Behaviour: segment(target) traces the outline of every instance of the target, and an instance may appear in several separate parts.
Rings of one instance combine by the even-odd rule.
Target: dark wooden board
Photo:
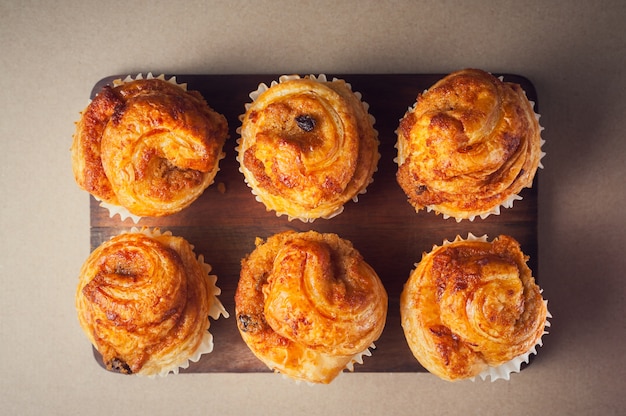
[[[537,218],[537,186],[521,191],[522,201],[516,201],[512,209],[502,209],[502,215],[460,222],[427,212],[416,213],[395,181],[396,131],[399,120],[416,99],[417,95],[443,76],[439,74],[329,74],[329,78],[338,77],[350,83],[354,91],[361,92],[376,120],[375,126],[379,133],[381,158],[373,182],[357,203],[348,202],[343,213],[329,221],[321,219],[309,224],[276,216],[255,200],[238,169],[235,152],[239,115],[245,111],[244,104],[250,101],[248,94],[262,82],[268,84],[279,77],[275,74],[260,75],[176,75],[177,82],[188,82],[188,89],[198,90],[215,110],[225,115],[229,123],[230,137],[225,147],[226,157],[220,164],[220,170],[213,185],[187,209],[170,217],[141,219],[137,226],[157,227],[186,238],[213,268],[222,292],[220,299],[232,317],[211,322],[210,330],[214,336],[215,349],[182,372],[206,373],[213,372],[264,372],[269,371],[248,349],[239,335],[234,316],[234,295],[238,280],[241,259],[254,248],[255,237],[266,238],[275,233],[287,230],[333,232],[352,242],[379,275],[389,294],[389,307],[386,327],[371,357],[364,357],[364,365],[355,365],[356,372],[421,372],[425,371],[412,355],[406,343],[400,323],[399,298],[403,286],[415,264],[435,244],[440,245],[444,239],[452,240],[458,234],[465,236],[470,232],[476,235],[487,234],[490,239],[500,234],[509,234],[521,242],[522,250],[530,256],[529,265],[537,278],[538,263]],[[119,216],[109,218],[108,211],[100,207],[95,199],[90,198],[91,250],[112,237],[136,225],[130,220],[120,221]],[[504,79],[522,85],[530,100],[537,101],[536,92],[530,81],[523,76],[504,74]],[[106,84],[121,76],[110,76],[99,81],[93,88],[91,98]],[[216,184],[222,182],[226,192],[220,192]],[[95,358],[100,362],[98,353],[94,351]]]

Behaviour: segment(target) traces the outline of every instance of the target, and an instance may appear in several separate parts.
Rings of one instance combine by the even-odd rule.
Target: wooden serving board
[[[387,290],[389,298],[388,316],[385,329],[371,357],[364,357],[364,365],[355,365],[356,372],[421,372],[425,371],[412,355],[406,343],[400,323],[399,298],[403,286],[415,264],[435,244],[440,245],[444,239],[452,240],[458,234],[464,237],[470,232],[478,236],[485,234],[491,239],[500,234],[509,234],[521,242],[522,250],[530,256],[529,265],[537,278],[538,263],[537,218],[537,185],[520,193],[524,200],[515,202],[512,209],[502,209],[501,215],[461,222],[423,211],[416,214],[395,179],[396,131],[399,120],[420,93],[440,79],[443,74],[329,74],[329,78],[342,78],[352,85],[353,90],[361,93],[376,121],[375,127],[379,133],[381,158],[374,179],[357,203],[348,202],[343,213],[330,220],[320,219],[308,224],[296,220],[289,222],[286,216],[278,217],[255,200],[238,169],[235,150],[240,115],[245,111],[244,104],[250,102],[248,94],[256,89],[259,83],[269,83],[279,78],[277,74],[260,75],[176,75],[177,82],[188,82],[188,89],[200,91],[212,108],[225,115],[229,124],[230,137],[225,146],[226,158],[222,161],[214,184],[186,210],[166,218],[143,218],[136,226],[157,227],[186,238],[213,268],[222,292],[220,299],[231,316],[227,319],[211,320],[210,332],[214,335],[215,349],[182,372],[204,373],[217,372],[265,372],[270,371],[249,350],[239,335],[234,315],[234,296],[239,276],[241,259],[253,250],[256,237],[266,238],[284,230],[331,232],[351,241],[367,262],[376,270]],[[129,219],[109,218],[108,211],[100,207],[95,199],[90,200],[91,250],[110,238],[136,225]],[[530,100],[537,102],[536,91],[531,82],[522,76],[504,74],[504,80],[521,84]],[[98,81],[91,94],[92,99],[103,85],[126,76],[111,76]],[[98,353],[94,349],[94,356],[102,364]]]

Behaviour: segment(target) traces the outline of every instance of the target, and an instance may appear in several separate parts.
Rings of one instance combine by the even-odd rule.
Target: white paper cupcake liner
[[[174,362],[164,365],[160,372],[157,374],[146,375],[146,377],[153,378],[157,376],[164,377],[171,373],[178,374],[180,370],[188,368],[191,362],[197,362],[205,354],[211,353],[214,347],[213,336],[210,332],[210,324],[207,316],[207,327],[198,346],[185,361]],[[215,320],[222,316],[227,319],[229,315],[218,297],[221,293],[221,289],[216,284],[218,276],[210,274],[212,267],[204,261],[204,255],[195,255],[197,260],[206,274],[206,276],[210,283],[211,292],[211,305],[208,312],[209,316]],[[162,236],[172,236],[171,231],[161,232],[159,228],[148,228],[144,227],[140,229],[136,227],[132,227],[129,233],[140,233],[152,238]],[[194,246],[188,242],[193,250]],[[137,375],[142,375],[140,371]]]
[[[547,309],[547,317],[542,335],[531,349],[525,353],[518,356],[496,367],[488,366],[488,368],[475,376],[467,380],[475,381],[479,378],[484,381],[488,378],[493,382],[499,379],[510,380],[511,373],[520,373],[522,364],[528,364],[530,360],[530,355],[537,355],[537,348],[543,345],[542,337],[550,332],[546,331],[551,325],[548,319],[553,317]],[[478,237],[469,232],[467,238],[463,238],[459,235],[452,241],[444,240],[441,246],[433,245],[432,250],[461,241],[473,241],[488,242],[488,238],[487,234]],[[544,299],[544,302],[547,308],[548,301]],[[539,290],[543,293],[543,288]]]
[[[344,211],[344,205],[340,206],[334,211],[328,214],[318,217],[311,218],[305,217],[294,217],[285,212],[272,209],[267,207],[262,199],[258,194],[255,189],[256,184],[251,184],[244,174],[244,181],[254,196],[256,201],[263,204],[268,211],[274,211],[277,217],[286,216],[290,222],[296,219],[306,223],[311,223],[318,219],[330,219],[335,217]],[[276,80],[271,81],[270,86],[264,83],[259,83],[257,89],[248,94],[252,102],[243,104],[246,112],[263,92],[280,83],[292,80],[303,79],[300,75],[293,74],[291,75],[282,75]],[[358,99],[361,103],[368,117],[371,126],[378,139],[378,132],[374,127],[376,121],[374,116],[369,113],[369,104],[362,99],[362,94],[357,91],[353,91],[351,84],[334,76],[330,82],[339,81],[343,81],[347,87]],[[367,191],[367,187],[374,181],[373,174],[378,171],[378,162],[381,156],[378,151],[378,159],[374,170],[369,180],[357,194],[350,199],[357,204],[359,195],[364,195]],[[235,130],[239,136],[236,141],[236,145],[235,149],[236,155],[236,159],[239,164],[239,170],[243,175],[242,162],[240,158],[241,134],[241,125]],[[305,78],[320,82],[329,82],[325,73],[320,75],[308,74]],[[245,116],[245,112],[238,117],[242,123]]]
[[[466,219],[473,222],[476,217],[484,219],[491,215],[500,215],[502,208],[508,209],[513,207],[514,201],[522,200],[524,198],[517,194],[512,194],[499,204],[490,210],[480,214],[471,215],[468,218],[458,218],[441,212],[443,219],[454,218],[457,223],[459,223],[464,219]],[[540,135],[540,155],[538,168],[543,169],[542,159],[546,156],[546,152],[542,149],[546,141]],[[533,100],[529,100],[530,104],[533,109],[535,119],[539,122],[541,115],[536,112],[536,104]],[[409,106],[405,114],[402,118],[399,119],[399,122],[409,113],[415,110],[418,101]],[[397,155],[403,154],[400,141],[396,140],[394,147],[397,151]],[[435,214],[441,214],[437,210],[435,206],[429,205],[431,206],[425,206],[426,212],[435,212]],[[404,163],[404,160],[400,160],[400,156],[396,156],[393,160],[399,167]],[[539,124],[539,129],[540,133],[546,129]],[[499,75],[498,79],[504,82],[504,77]],[[398,128],[394,132],[397,138],[398,136]],[[523,189],[532,187],[532,181],[531,184],[523,188]],[[424,93],[428,92],[428,88],[422,92]],[[525,96],[526,96],[526,91],[522,88]]]
[[[124,78],[119,78],[112,81],[113,87],[116,87],[125,83],[126,83],[138,80],[147,79],[158,79],[166,81],[178,86],[187,92],[187,83],[178,83],[175,76],[173,76],[168,79],[166,79],[164,74],[154,77],[152,73],[148,72],[144,78],[142,73],[138,73],[136,76],[128,75]]]
[[[371,350],[376,348],[375,344],[373,342],[370,346],[363,351],[354,355],[351,361],[346,365],[346,369],[350,372],[354,372],[354,365],[357,364],[363,365],[364,361],[363,358],[366,356],[371,358],[372,354]],[[339,374],[343,374],[343,371],[342,373]]]
[[[524,198],[517,194],[512,194],[506,198],[503,202],[486,212],[479,214],[470,216],[466,219],[473,222],[476,217],[481,217],[479,218],[484,219],[491,215],[500,215],[501,211],[501,208],[513,208],[513,202]],[[435,207],[431,206],[426,206],[425,208],[427,212],[434,212],[437,214],[441,214],[444,219],[454,218],[457,223],[459,223],[465,218],[458,218],[444,213],[440,213]]]
[[[124,207],[123,206],[110,203],[103,201],[97,197],[93,196],[99,202],[99,206],[107,210],[110,218],[114,218],[118,214],[120,218],[120,221],[124,221],[129,217],[136,225],[140,221],[142,217],[133,214]]]
[[[369,347],[362,351],[354,355],[350,361],[346,365],[342,371],[331,381],[333,381],[342,376],[345,372],[346,369],[350,372],[354,372],[354,365],[357,364],[363,365],[364,361],[363,357],[371,357],[372,355],[371,349],[372,350],[377,348],[373,342]],[[282,378],[293,382],[296,384],[300,384],[305,383],[310,386],[315,386],[321,383],[317,383],[295,379],[283,373],[276,369],[273,369],[274,373],[281,375]]]

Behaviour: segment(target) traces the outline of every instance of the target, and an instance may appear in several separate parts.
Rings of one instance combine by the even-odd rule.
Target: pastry
[[[188,366],[190,361],[197,361],[201,354],[211,352],[213,345],[212,336],[208,331],[210,323],[208,317],[229,316],[216,296],[221,292],[216,286],[216,276],[209,275],[210,269],[201,256],[196,257],[191,246],[185,239],[155,230],[125,233],[112,238],[94,250],[82,267],[76,294],[76,306],[80,325],[91,342],[102,356],[102,360],[107,369],[123,373],[153,376],[158,374],[162,376]]]
[[[529,354],[536,353],[535,346],[541,344],[541,338],[548,323],[547,306],[527,264],[528,257],[523,254],[517,241],[510,236],[502,235],[488,243],[486,236],[478,239],[470,234],[466,241],[459,237],[451,243],[446,241],[442,246],[434,246],[430,253],[425,253],[406,283],[400,298],[401,323],[408,344],[414,356],[428,371],[446,380],[457,380],[490,375],[492,380],[499,378],[508,378],[511,371],[519,371],[522,362],[528,362]],[[495,370],[502,366],[507,369],[504,374]]]
[[[417,102],[402,118],[397,132],[398,166],[397,181],[406,194],[409,202],[418,211],[425,208],[455,219],[473,219],[477,216],[484,218],[490,214],[499,214],[501,206],[510,208],[522,189],[531,186],[542,156],[539,117],[521,87],[517,84],[503,81],[482,70],[466,69],[448,75],[417,97]]]
[[[369,349],[381,334],[385,324],[387,309],[387,294],[378,276],[350,243],[334,234],[322,234],[312,231],[300,233],[289,231],[275,235],[264,241],[257,239],[255,250],[242,260],[241,274],[235,297],[235,307],[239,332],[251,351],[270,368],[294,379],[314,383],[329,383],[348,366],[349,370],[354,362],[361,362],[362,354],[369,355]]]
[[[351,86],[342,80],[336,79],[329,81],[322,75],[317,77],[283,76],[269,87],[263,84],[251,96],[254,101],[248,105],[242,120],[238,150],[238,160],[246,181],[259,201],[278,215],[287,215],[290,219],[297,218],[305,222],[312,221],[318,218],[330,218],[342,212],[345,203],[363,193],[372,179],[379,157],[377,132],[373,127],[374,119],[368,113],[366,104],[360,100],[360,94],[352,92]]]
[[[163,216],[175,213],[190,205],[213,181],[218,169],[219,160],[224,157],[222,149],[228,134],[228,127],[225,117],[211,109],[197,91],[186,91],[186,84],[179,85],[157,77],[147,79],[128,79],[103,88],[81,114],[81,119],[77,122],[71,150],[73,171],[77,184],[110,207],[122,207],[135,216]]]

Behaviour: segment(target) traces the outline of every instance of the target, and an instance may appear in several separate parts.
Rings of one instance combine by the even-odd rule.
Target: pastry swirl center
[[[366,270],[351,264],[347,267],[339,263],[328,246],[324,243],[300,240],[295,240],[287,243],[279,252],[274,262],[273,269],[263,290],[265,298],[265,318],[274,331],[293,341],[323,352],[331,352],[344,355],[353,354],[369,346],[362,345],[364,336],[373,330],[377,321],[375,313],[381,307],[374,295],[374,277]]]
[[[153,327],[166,332],[175,325],[176,317],[181,313],[185,305],[187,296],[187,288],[184,268],[178,255],[173,251],[145,237],[139,237],[134,245],[126,245],[123,241],[114,243],[106,247],[101,257],[94,276],[84,287],[82,292],[92,303],[95,315],[101,318],[104,326],[111,324],[133,332],[139,327]]]

